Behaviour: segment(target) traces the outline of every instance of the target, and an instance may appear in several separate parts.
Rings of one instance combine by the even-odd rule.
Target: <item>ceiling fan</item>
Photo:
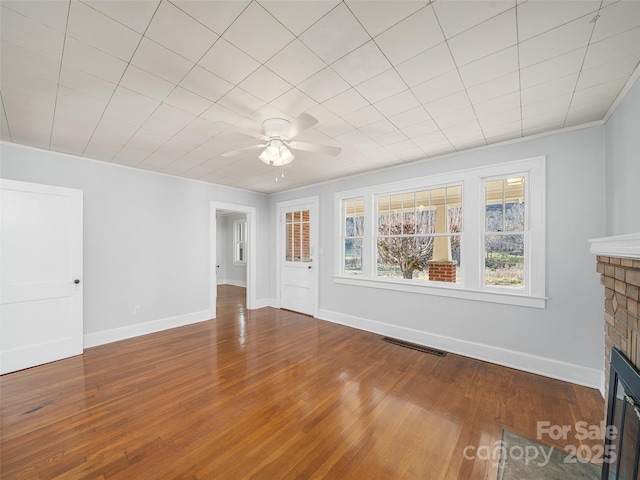
[[[340,147],[303,142],[291,141],[303,132],[319,122],[316,118],[306,113],[302,113],[290,123],[287,119],[275,118],[265,120],[262,125],[264,133],[251,132],[235,127],[233,128],[241,133],[266,142],[220,154],[225,157],[230,157],[246,151],[264,149],[258,158],[267,165],[279,167],[290,163],[295,158],[290,150],[298,150],[335,156],[339,155],[341,151]]]

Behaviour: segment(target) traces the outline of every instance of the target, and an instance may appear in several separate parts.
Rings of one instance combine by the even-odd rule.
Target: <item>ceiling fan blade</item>
[[[265,144],[261,144],[257,145],[254,145],[227,152],[221,154],[221,156],[226,157],[231,157],[243,152],[253,150],[264,148],[268,145]]]
[[[302,113],[295,119],[291,123],[287,129],[283,134],[283,137],[290,140],[294,138],[304,131],[318,123],[318,120],[314,117],[306,113]]]
[[[289,142],[289,147],[293,149],[325,154],[328,155],[335,156],[339,155],[342,149],[340,147],[336,147],[327,145],[322,145],[303,142]]]
[[[266,141],[268,137],[261,133],[243,128],[235,125],[223,122],[228,128],[228,130],[253,138],[255,138]]]

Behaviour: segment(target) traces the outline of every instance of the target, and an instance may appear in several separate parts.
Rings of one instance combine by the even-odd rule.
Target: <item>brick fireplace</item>
[[[627,357],[636,368],[640,368],[640,316],[639,312],[640,294],[640,234],[628,235],[591,240],[591,253],[597,254],[597,270],[601,275],[601,282],[604,287],[604,331],[605,353],[604,365],[605,379],[605,389],[609,382],[610,359],[612,350],[615,346]]]

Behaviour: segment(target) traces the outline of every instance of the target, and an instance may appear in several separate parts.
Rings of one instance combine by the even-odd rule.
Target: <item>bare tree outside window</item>
[[[402,232],[407,230],[416,231],[416,217],[427,216],[435,216],[433,211],[424,211],[417,215],[407,216],[401,221],[400,216],[394,215],[383,217],[379,222],[379,230],[388,231],[391,236],[386,236],[378,239],[378,247],[379,265],[397,266],[402,274],[402,278],[411,279],[415,271],[422,272],[426,270],[427,262],[433,257],[433,238],[425,235],[403,235]]]

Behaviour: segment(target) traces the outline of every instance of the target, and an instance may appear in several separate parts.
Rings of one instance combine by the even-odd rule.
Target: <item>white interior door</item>
[[[310,315],[315,315],[315,266],[313,262],[313,245],[315,222],[315,209],[313,204],[308,203],[283,207],[280,208],[281,247],[280,270],[280,307]]]
[[[83,306],[82,265],[83,245],[82,232],[83,204],[82,191],[73,189],[6,180],[0,181],[0,374],[7,373],[79,354],[83,352]]]

